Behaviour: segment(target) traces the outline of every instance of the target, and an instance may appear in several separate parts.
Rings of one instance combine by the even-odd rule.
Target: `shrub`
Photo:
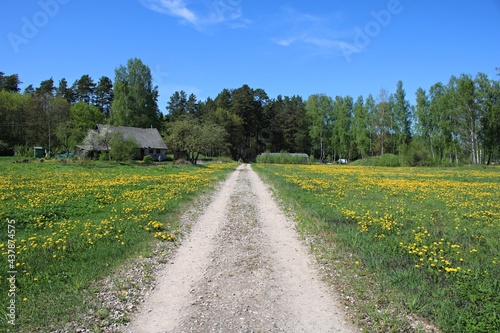
[[[136,140],[132,138],[123,139],[121,135],[115,135],[110,141],[110,151],[111,159],[115,161],[121,161],[132,160],[136,156],[137,150],[139,146]]]
[[[150,156],[152,155],[145,155],[143,158],[143,164],[153,164],[153,162],[154,162],[152,157]]]
[[[381,156],[379,162],[380,163],[379,166],[391,167],[395,167],[400,166],[399,160],[398,156],[397,156],[393,154],[385,154]]]
[[[109,152],[105,151],[104,151],[99,154],[99,161],[108,161],[109,159]]]
[[[0,140],[0,150],[4,150],[8,148],[9,146],[7,143],[2,140]]]
[[[266,152],[257,156],[257,163],[266,164],[308,164],[309,162],[307,156],[303,154],[299,155],[291,154],[287,152],[282,152],[278,154],[274,154]]]
[[[33,147],[20,145],[16,145],[18,146],[15,146],[15,156],[19,158],[33,158],[34,156],[34,151]]]
[[[379,156],[369,157],[354,161],[355,162],[350,163],[351,165],[364,166],[374,166],[395,167],[400,166],[399,157],[393,154],[385,154],[381,156]]]

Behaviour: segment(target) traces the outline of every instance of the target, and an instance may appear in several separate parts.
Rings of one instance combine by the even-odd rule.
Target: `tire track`
[[[155,291],[146,301],[140,312],[130,326],[130,332],[140,333],[169,332],[312,332],[356,332],[355,328],[347,322],[341,307],[329,288],[320,280],[314,258],[298,238],[292,222],[287,219],[276,203],[267,187],[249,165],[242,165],[231,174],[204,213],[194,225],[191,233],[175,255],[172,263],[160,274],[161,278]]]

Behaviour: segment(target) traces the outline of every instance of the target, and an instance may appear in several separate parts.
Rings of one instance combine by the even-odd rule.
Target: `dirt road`
[[[214,195],[211,203],[192,228],[190,235],[180,246],[171,263],[159,274],[160,279],[154,292],[147,297],[139,312],[133,319],[128,329],[133,333],[185,332],[356,332],[356,328],[349,323],[331,290],[321,280],[315,266],[315,260],[298,238],[293,225],[280,210],[267,187],[249,165],[244,164],[237,168]]]

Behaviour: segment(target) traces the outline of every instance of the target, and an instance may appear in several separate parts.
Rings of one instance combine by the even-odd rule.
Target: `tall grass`
[[[500,328],[500,289],[498,279],[500,275],[500,256],[498,242],[500,235],[500,169],[461,169],[391,168],[339,166],[292,166],[256,165],[255,169],[271,181],[284,199],[296,210],[300,229],[316,237],[324,259],[344,275],[345,288],[354,292],[361,319],[370,323],[370,331],[413,331],[410,317],[428,318],[444,332],[498,332]]]
[[[21,332],[48,331],[63,328],[65,323],[88,310],[83,302],[86,288],[105,276],[129,258],[141,253],[149,253],[156,241],[176,241],[180,232],[175,212],[194,195],[212,187],[214,183],[234,168],[236,164],[208,164],[203,166],[159,167],[143,167],[139,165],[92,162],[81,164],[39,163],[16,164],[0,161],[0,219],[1,223],[0,248],[2,263],[0,267],[0,329]],[[15,221],[15,250],[16,292],[14,297],[7,295],[10,288],[8,260],[8,221]],[[16,307],[15,328],[7,323],[8,305],[14,299]]]

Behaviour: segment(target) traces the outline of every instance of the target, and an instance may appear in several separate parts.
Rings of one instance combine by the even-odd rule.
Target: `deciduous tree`
[[[134,58],[129,60],[126,67],[122,65],[115,70],[114,93],[114,99],[112,105],[111,124],[119,126],[126,126],[147,128],[148,127],[154,127],[158,128],[160,124],[160,114],[157,103],[158,97],[158,88],[154,86],[150,68],[144,64],[140,59]]]
[[[223,150],[225,147],[225,139],[226,133],[223,127],[212,123],[201,123],[196,119],[186,117],[170,123],[166,126],[169,133],[166,139],[168,146],[179,154],[184,155],[192,164],[196,164],[200,154],[208,154],[218,150]]]
[[[319,158],[322,163],[326,157],[327,145],[328,131],[331,124],[331,118],[333,107],[333,102],[331,98],[323,94],[314,94],[309,97],[306,103],[306,114],[309,125],[309,136],[310,136],[315,150],[319,151]]]

